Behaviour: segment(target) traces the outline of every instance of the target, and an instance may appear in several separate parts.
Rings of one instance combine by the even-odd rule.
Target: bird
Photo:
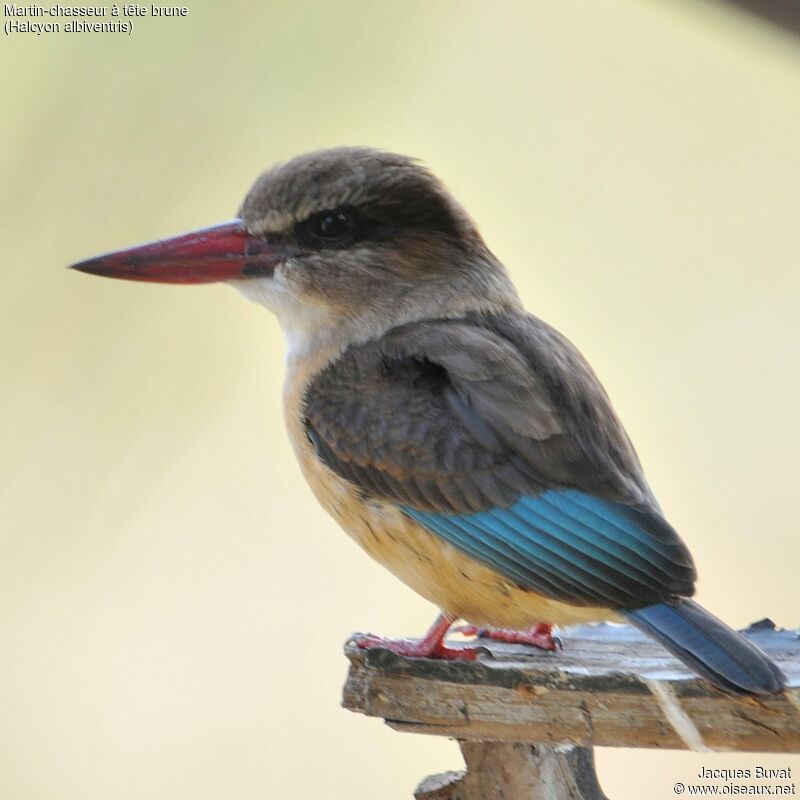
[[[668,521],[650,487],[633,446],[595,372],[568,338],[526,310],[505,266],[491,252],[470,215],[434,173],[416,159],[369,147],[340,147],[303,154],[269,168],[254,183],[233,221],[88,259],[71,267],[92,275],[175,284],[226,282],[277,315],[287,347],[283,404],[287,431],[302,472],[323,508],[373,558],[441,611],[428,632],[420,639],[389,639],[364,633],[355,639],[359,648],[385,647],[408,658],[476,658],[482,649],[447,645],[445,635],[462,619],[468,632],[553,650],[560,646],[552,627],[593,621],[626,621],[650,635],[697,674],[725,693],[752,695],[780,692],[786,685],[782,672],[760,649],[693,600],[697,571],[687,546]]]

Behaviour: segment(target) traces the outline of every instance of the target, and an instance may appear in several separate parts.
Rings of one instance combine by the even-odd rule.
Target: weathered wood
[[[447,773],[426,778],[415,791],[415,800],[538,800],[542,798],[569,798],[573,800],[607,800],[599,786],[594,768],[592,749],[569,745],[488,743],[460,742],[467,767],[465,771]]]
[[[735,697],[724,694],[693,675],[659,645],[627,625],[578,626],[561,632],[564,650],[553,655],[522,646],[486,642],[488,656],[476,662],[408,659],[382,649],[363,651],[349,644],[345,650],[351,666],[342,703],[349,710],[384,718],[394,729],[452,737],[467,742],[498,742],[532,744],[568,743],[581,746],[653,747],[774,752],[800,752],[800,637],[797,631],[776,631],[764,623],[750,627],[746,633],[785,671],[791,688],[781,695],[761,698]]]

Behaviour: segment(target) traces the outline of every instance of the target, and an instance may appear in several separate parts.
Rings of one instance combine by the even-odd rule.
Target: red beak
[[[132,280],[181,284],[216,282],[259,275],[272,275],[278,259],[274,250],[267,242],[248,233],[239,219],[174,237],[99,256],[71,265],[71,269],[97,275]]]

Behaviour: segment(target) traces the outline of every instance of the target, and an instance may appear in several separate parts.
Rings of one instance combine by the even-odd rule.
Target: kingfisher
[[[301,470],[321,505],[370,556],[441,610],[431,629],[420,639],[392,639],[360,634],[355,643],[362,648],[383,647],[412,658],[475,658],[482,648],[447,646],[445,636],[460,619],[468,632],[553,650],[559,647],[551,626],[603,620],[626,621],[643,630],[711,684],[729,693],[764,694],[782,691],[786,678],[758,647],[692,600],[697,573],[689,550],[665,516],[645,478],[638,457],[597,376],[573,344],[551,326],[526,311],[504,265],[489,250],[471,217],[433,173],[413,158],[365,147],[342,147],[305,154],[269,169],[255,181],[235,220],[73,264],[81,272],[124,279],[182,284],[226,282],[277,315],[287,346],[284,410],[287,430]]]

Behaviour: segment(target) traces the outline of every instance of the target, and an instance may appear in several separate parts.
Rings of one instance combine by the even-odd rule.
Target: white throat
[[[398,304],[390,313],[379,307],[345,320],[325,306],[297,296],[287,283],[283,270],[278,268],[272,277],[249,278],[230,282],[246,298],[262,305],[275,314],[281,327],[287,346],[287,361],[291,363],[313,354],[324,357],[331,358],[349,346],[380,335],[389,328],[410,322],[435,317],[450,317],[457,318],[470,311],[495,312],[516,299],[516,294],[504,276],[497,276],[508,299],[504,305],[495,299],[500,294],[488,290],[496,288],[484,283],[484,296],[477,300],[473,293],[459,291],[457,286],[441,287],[414,295],[412,302]]]
[[[263,277],[232,281],[230,283],[247,299],[262,305],[275,314],[281,327],[287,347],[287,359],[292,360],[307,354],[318,345],[323,333],[331,327],[330,313],[325,308],[299,299],[293,295],[283,280],[280,272],[276,272],[275,277]]]

